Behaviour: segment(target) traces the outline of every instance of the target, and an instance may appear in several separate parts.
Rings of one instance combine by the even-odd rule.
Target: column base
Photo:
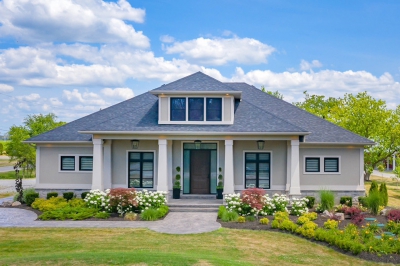
[[[301,192],[300,187],[290,187],[289,192],[289,196],[300,196],[301,194]]]

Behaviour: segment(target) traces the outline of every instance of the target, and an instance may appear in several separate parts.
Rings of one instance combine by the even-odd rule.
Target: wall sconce
[[[263,150],[264,148],[265,141],[261,140],[258,140],[257,143],[258,150]]]
[[[201,143],[201,141],[200,140],[196,140],[194,141],[195,147],[195,149],[200,149]]]
[[[132,149],[138,149],[139,145],[139,140],[133,140],[131,141],[132,145]]]

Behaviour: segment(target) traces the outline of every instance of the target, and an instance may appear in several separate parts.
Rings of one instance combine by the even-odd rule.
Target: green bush
[[[382,183],[380,186],[379,190],[381,198],[381,206],[387,206],[388,204],[388,193],[386,183]]]
[[[239,216],[237,220],[238,223],[245,223],[246,221],[246,217],[242,216]]]
[[[74,192],[64,192],[63,194],[63,198],[64,198],[68,201],[74,198],[75,197]]]
[[[315,203],[315,197],[311,196],[306,196],[305,198],[309,199],[308,200],[307,204],[307,208],[312,209],[314,207]]]
[[[81,199],[85,199],[86,195],[90,193],[88,192],[82,192],[81,195]]]
[[[31,192],[31,193],[25,195],[25,203],[29,206],[33,205],[31,204],[37,199],[35,198],[39,198],[39,193],[35,192]]]
[[[90,218],[97,214],[98,210],[84,207],[75,207],[65,206],[65,207],[50,211],[47,211],[43,212],[43,214],[39,216],[39,219],[44,220],[64,220],[68,219],[77,220],[82,220]]]
[[[23,195],[21,204],[22,203],[26,203],[26,197],[27,195],[32,193],[36,193],[35,189],[33,188],[27,188],[23,190]]]
[[[268,225],[269,223],[269,219],[265,217],[263,219],[262,217],[259,221],[260,224]]]
[[[360,196],[359,198],[358,196],[358,200],[359,204],[360,204],[365,207],[369,207],[367,205],[366,197]]]
[[[58,193],[56,192],[51,192],[47,193],[46,199],[50,199],[52,197],[58,197]]]
[[[352,197],[348,196],[344,196],[340,198],[340,204],[343,204],[349,206],[347,207],[352,207]]]
[[[378,192],[378,183],[376,181],[372,181],[369,191],[369,193],[370,193],[374,191]]]
[[[230,212],[226,211],[227,212],[224,212],[221,218],[222,221],[225,222],[237,221],[239,217],[238,213],[234,211]]]
[[[221,219],[224,213],[227,211],[225,206],[221,205],[222,206],[219,206],[218,214],[218,218]]]
[[[47,199],[38,198],[31,204],[32,208],[37,209],[43,212],[50,211],[52,211],[66,207],[68,204],[64,198],[56,197],[51,197],[50,199],[46,200]]]
[[[379,191],[375,190],[371,191],[366,199],[367,205],[372,214],[377,215],[379,211],[380,201],[381,203],[381,197]]]
[[[159,219],[162,218],[167,215],[168,211],[169,211],[169,207],[166,205],[164,205],[162,206],[157,209],[158,211],[158,217]]]
[[[335,197],[333,192],[328,190],[323,190],[319,191],[319,192],[321,203],[321,209],[325,210],[329,210],[333,209],[334,205],[334,201]]]
[[[253,216],[246,216],[246,221],[253,222],[257,219]]]
[[[86,202],[82,199],[74,198],[68,201],[68,205],[71,207],[86,207]]]
[[[106,212],[97,212],[99,213],[95,214],[94,218],[103,219],[108,219],[110,216],[110,214]]]
[[[157,209],[153,208],[149,208],[142,211],[141,215],[141,219],[148,221],[154,221],[159,219],[159,213]]]

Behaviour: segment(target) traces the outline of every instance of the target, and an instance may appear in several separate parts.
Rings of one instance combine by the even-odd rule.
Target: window
[[[306,168],[305,166],[306,172],[320,172],[320,158],[306,158]]]
[[[75,156],[61,156],[61,171],[75,171]]]
[[[270,189],[270,153],[245,153],[245,188],[253,188],[251,187],[259,188]]]
[[[128,187],[141,188],[153,188],[154,166],[154,152],[129,152],[129,160]]]
[[[340,156],[319,156],[309,157],[305,156],[304,163],[305,163],[304,170],[304,174],[340,174],[340,165],[339,167],[340,160]]]
[[[79,156],[79,171],[92,171],[93,169],[93,156]]]
[[[324,158],[324,172],[339,172],[339,159],[337,158]]]
[[[204,121],[204,98],[189,98],[189,121]]]
[[[220,98],[208,98],[206,99],[207,105],[207,116],[206,120],[209,121],[221,121],[222,119],[222,99]]]
[[[171,107],[170,105],[171,113],[170,120],[173,121],[186,121],[186,98],[171,98]]]

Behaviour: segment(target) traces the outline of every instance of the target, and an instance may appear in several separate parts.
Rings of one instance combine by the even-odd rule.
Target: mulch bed
[[[106,219],[101,219],[92,217],[87,219],[81,220],[79,221],[128,221],[130,220],[126,220],[122,217],[118,215],[120,214],[115,213],[111,213],[110,217]],[[42,214],[42,212],[38,210],[28,206],[25,204],[20,204],[22,205],[12,207],[12,206],[7,207],[1,206],[0,207],[1,208],[15,208],[28,210],[33,212],[37,214],[38,216]],[[138,215],[135,221],[145,221],[140,218],[140,215]],[[165,216],[163,218],[157,219],[159,220],[163,220]],[[36,219],[37,221],[41,221],[40,219]],[[73,220],[69,220],[67,221],[71,221]]]
[[[331,248],[339,252],[350,256],[369,261],[377,262],[388,263],[400,264],[400,254],[383,255],[379,255],[372,253],[362,252],[358,255],[354,255],[350,252],[343,251],[335,246],[332,246],[325,242],[311,240],[300,235],[291,234],[291,233],[277,229],[271,228],[271,223],[275,217],[271,216],[266,216],[271,222],[267,225],[260,224],[258,221],[246,221],[245,223],[231,222],[224,222],[219,219],[217,221],[225,228],[236,229],[259,230],[265,230],[272,231],[289,234],[295,236],[306,239],[314,243]],[[378,223],[386,224],[388,219],[384,216],[374,216],[370,214],[366,214],[365,217],[368,218],[376,218]],[[324,226],[322,225],[330,218],[323,217],[320,213],[317,219],[313,221],[320,227]],[[346,219],[339,223],[339,228],[342,229],[352,221],[350,219]],[[296,223],[298,216],[291,216],[289,218]],[[364,220],[363,225],[365,225],[369,222],[365,221]]]

